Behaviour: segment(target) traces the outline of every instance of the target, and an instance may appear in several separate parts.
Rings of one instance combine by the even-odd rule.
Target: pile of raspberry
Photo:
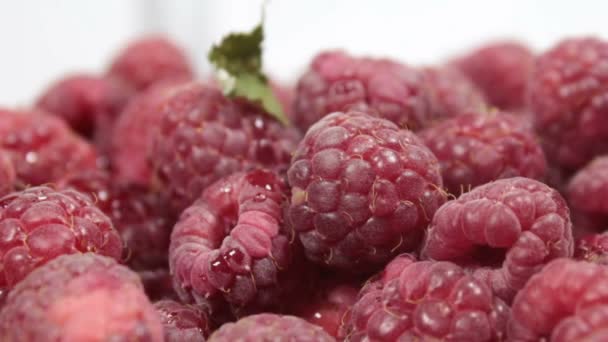
[[[291,122],[282,124],[257,101],[223,93],[209,76],[197,77],[184,49],[167,38],[153,35],[132,41],[109,62],[105,73],[71,73],[51,83],[28,107],[0,109],[0,340],[9,342],[66,341],[204,342],[209,341],[455,341],[608,341],[608,100],[608,43],[598,38],[571,38],[537,54],[519,42],[495,42],[441,65],[415,66],[396,59],[352,55],[338,49],[319,53],[294,85],[272,82],[268,85]]]

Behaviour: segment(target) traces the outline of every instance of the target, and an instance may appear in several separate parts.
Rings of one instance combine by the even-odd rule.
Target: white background
[[[603,1],[561,1],[539,0],[535,1],[439,0],[416,1],[310,0],[269,0],[266,13],[265,67],[274,76],[284,80],[294,80],[315,53],[322,49],[342,47],[354,53],[390,56],[412,64],[436,63],[488,40],[498,38],[515,38],[526,42],[540,52],[563,37],[587,34],[608,37],[607,11],[608,3]],[[27,106],[50,81],[74,71],[103,72],[112,56],[130,39],[146,32],[164,32],[185,46],[201,74],[210,71],[204,56],[210,45],[232,30],[248,30],[259,20],[262,0],[149,0],[113,0],[95,1],[73,0],[36,0],[8,1],[0,1],[0,106]]]

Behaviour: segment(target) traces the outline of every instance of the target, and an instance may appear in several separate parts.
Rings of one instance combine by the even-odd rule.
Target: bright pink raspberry
[[[505,338],[506,322],[509,316],[509,308],[502,300],[493,294],[491,289],[483,282],[476,279],[460,267],[450,262],[416,261],[412,255],[401,255],[387,265],[385,271],[380,274],[376,280],[368,283],[361,293],[351,312],[348,341],[375,341],[379,342],[406,341],[460,341],[464,342],[491,341],[501,341]]]
[[[375,272],[394,256],[402,252],[415,250],[419,245],[424,230],[438,207],[445,201],[438,161],[435,157],[411,131],[400,129],[392,122],[356,111],[334,113],[325,117],[310,128],[295,152],[288,176],[292,194],[288,215],[290,225],[301,241],[309,259],[331,268],[351,272]]]
[[[429,227],[422,255],[430,259],[453,261],[465,266],[473,268],[476,277],[485,281],[499,297],[509,302],[518,290],[522,288],[528,279],[552,259],[573,256],[573,247],[572,226],[567,205],[559,193],[542,183],[531,179],[516,177],[496,181],[480,186],[452,201],[448,202],[437,211]]]
[[[576,246],[574,254],[575,259],[596,263],[604,265],[608,265],[608,232],[597,234],[590,234],[578,240]]]
[[[439,160],[444,184],[448,191],[457,196],[476,186],[498,179],[519,176],[542,180],[545,175],[547,167],[542,149],[533,131],[522,122],[520,117],[502,112],[466,112],[459,116],[439,123],[419,133],[420,137]]]
[[[455,62],[455,66],[470,78],[484,93],[489,103],[501,109],[508,110],[517,110],[523,108],[525,104],[525,96],[527,83],[534,66],[534,57],[529,48],[518,42],[512,41],[499,41],[487,45],[478,49]]]
[[[423,127],[429,119],[431,114],[431,107],[429,95],[423,73],[408,66],[386,59],[359,58],[351,56],[341,51],[332,51],[319,54],[312,61],[308,72],[302,76],[298,83],[294,105],[295,124],[304,131],[324,116],[332,112],[353,109],[365,109],[393,122],[401,127],[418,128]]]
[[[75,135],[62,120],[47,113],[35,111],[24,111],[0,109],[0,148],[9,154],[15,168],[18,181],[24,185],[38,185],[55,181],[68,172],[73,172],[96,168],[97,155],[93,147],[81,138]]]
[[[164,329],[165,342],[204,342],[210,331],[209,320],[208,313],[198,307],[182,304],[172,300],[162,300],[153,304],[160,316]]]
[[[241,99],[229,99],[218,90],[199,83],[186,83],[173,91],[163,104],[163,115],[160,129],[151,152],[151,156],[157,177],[163,189],[172,200],[172,204],[176,211],[180,212],[194,201],[207,186],[222,177],[232,173],[257,167],[264,167],[279,171],[286,170],[300,135],[295,129],[286,127],[274,120],[257,106]]]
[[[159,36],[149,36],[140,38],[129,43],[114,59],[108,71],[109,75],[123,81],[139,91],[143,90],[155,83],[161,81],[179,79],[191,79],[194,77],[192,68],[188,59],[184,51],[173,42],[165,37]]]
[[[154,308],[145,295],[140,281],[135,273],[112,259],[91,253],[60,256],[34,271],[15,287],[8,297],[7,302],[0,314],[0,340],[8,342],[61,341],[138,341],[163,342],[162,324]]]
[[[562,167],[575,170],[589,162],[596,156],[608,153],[608,73],[605,66],[608,61],[608,43],[594,38],[578,38],[564,40],[537,58],[536,64],[528,89],[529,108],[534,115],[536,130],[542,138],[547,156],[551,161]]]
[[[257,169],[246,173],[237,173],[222,179],[207,188],[196,202],[183,212],[172,233],[169,258],[171,271],[179,294],[189,293],[195,298],[222,298],[228,303],[237,317],[244,314],[270,308],[279,310],[287,304],[292,293],[307,276],[298,247],[283,228],[282,215],[282,206],[284,186],[277,175],[269,171]]]
[[[603,341],[608,340],[608,293],[608,270],[605,266],[587,262],[568,259],[559,259],[551,262],[529,280],[524,288],[519,291],[512,305],[512,313],[508,329],[508,341],[547,341],[558,342],[581,341]]]
[[[300,318],[292,316],[264,313],[245,317],[234,323],[227,323],[211,335],[208,342],[256,341],[267,341],[322,342],[335,342],[336,340],[327,334],[323,329]]]
[[[121,239],[114,227],[110,218],[98,209],[89,196],[72,190],[57,191],[47,187],[33,187],[19,192],[14,192],[0,199],[0,271],[0,288],[11,288],[34,269],[60,255],[88,252],[93,252],[117,259],[121,258],[123,248]]]
[[[6,195],[6,194],[11,192],[15,188],[16,176],[16,172],[12,161],[9,153],[0,150],[0,196]]]

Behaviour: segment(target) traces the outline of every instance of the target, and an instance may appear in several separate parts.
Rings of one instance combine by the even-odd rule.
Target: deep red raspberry
[[[608,305],[608,294],[606,290],[608,286],[608,270],[602,265],[581,261],[576,261],[569,259],[558,259],[545,266],[540,273],[534,275],[517,295],[513,303],[511,318],[508,329],[508,337],[510,341],[547,341],[558,342],[581,341],[603,341],[608,340]]]
[[[55,181],[68,172],[75,172],[95,168],[97,155],[93,147],[72,132],[63,120],[43,112],[7,110],[0,108],[0,148],[9,153],[17,174],[17,180],[24,185],[38,185]]]
[[[431,116],[430,100],[423,73],[407,66],[387,59],[357,58],[340,51],[331,51],[322,53],[315,57],[311,63],[309,71],[301,77],[298,83],[294,105],[295,124],[304,131],[327,114],[337,111],[344,111],[355,108],[360,109],[366,108],[384,118],[394,122],[400,127],[419,128],[425,125]]]
[[[476,186],[498,179],[518,176],[522,176],[541,180],[545,175],[547,167],[543,151],[532,130],[520,121],[519,117],[501,112],[468,112],[461,115],[437,124],[419,133],[423,141],[435,155],[440,162],[443,181],[449,192],[457,196]]]
[[[195,297],[210,298],[219,297],[228,302],[237,317],[247,313],[270,308],[279,310],[288,303],[290,292],[306,279],[306,271],[300,261],[297,245],[290,241],[290,237],[282,228],[282,203],[284,186],[274,173],[260,169],[244,173],[237,173],[222,179],[207,188],[196,202],[183,212],[172,233],[169,257],[171,272],[176,282],[178,293],[189,292]]]
[[[175,79],[191,79],[194,77],[192,68],[186,54],[173,42],[164,37],[158,36],[148,36],[133,41],[115,57],[109,69],[108,74],[119,79],[140,91],[150,86],[156,82]]]
[[[182,81],[166,81],[155,84],[132,98],[116,122],[111,139],[111,163],[113,172],[119,181],[134,183],[142,185],[150,184],[152,173],[152,168],[149,158],[151,152],[153,140],[158,134],[162,118],[162,107],[166,99],[173,94],[173,90]]]
[[[576,245],[574,257],[577,259],[596,263],[604,265],[608,265],[608,231],[600,234],[590,234],[578,240]]]
[[[411,131],[400,129],[388,120],[373,117],[362,112],[350,111],[345,113],[339,112],[327,116],[311,127],[297,148],[288,174],[292,195],[289,211],[289,223],[303,244],[309,259],[332,268],[352,272],[374,272],[399,252],[415,250],[418,246],[424,229],[439,206],[445,201],[438,160]]]
[[[118,81],[108,78],[85,74],[74,74],[65,77],[52,84],[37,100],[36,107],[62,118],[69,124],[71,128],[84,137],[101,139],[105,132],[96,132],[97,129],[107,129],[111,122],[113,122],[127,102],[132,93],[131,89]]]
[[[608,73],[605,66],[608,61],[608,43],[594,38],[577,38],[563,41],[545,53],[538,57],[531,79],[528,92],[529,107],[534,115],[536,130],[542,138],[548,158],[563,167],[573,170],[582,166],[598,155],[608,153],[608,88]]]
[[[169,271],[168,267],[164,268],[160,268],[147,270],[139,270],[137,272],[140,277],[145,290],[145,292],[149,299],[153,301],[166,299],[171,300],[177,300],[179,299],[173,288],[173,279]]]
[[[88,196],[72,190],[56,191],[47,187],[33,187],[19,192],[14,192],[0,199],[0,271],[0,288],[11,288],[35,268],[60,255],[87,252],[94,252],[117,259],[122,258],[122,242],[109,217],[99,210]]]
[[[443,67],[425,68],[423,71],[430,94],[433,112],[432,117],[433,121],[454,117],[472,110],[477,111],[484,110],[488,106],[482,93],[473,82],[457,69],[452,67],[445,66]]]
[[[286,169],[300,135],[295,129],[285,127],[273,120],[256,106],[245,101],[228,99],[219,90],[196,83],[189,83],[172,90],[173,94],[163,103],[163,115],[160,132],[154,144],[151,157],[159,180],[171,199],[175,209],[180,211],[192,203],[206,187],[218,179],[231,173],[260,166],[282,171]]]
[[[436,341],[434,340],[471,342],[480,341],[498,341],[504,339],[509,308],[502,300],[495,296],[487,285],[476,279],[458,266],[449,262],[416,261],[411,255],[402,255],[387,265],[385,271],[374,281],[368,283],[361,293],[359,299],[352,309],[348,341]]]
[[[161,318],[161,322],[164,327],[165,342],[204,342],[210,331],[209,320],[208,313],[201,309],[193,306],[183,304],[170,300],[162,300],[154,304],[154,305]]]
[[[514,110],[523,108],[525,103],[525,95],[527,83],[534,66],[534,57],[531,51],[521,43],[513,41],[503,41],[489,44],[456,61],[454,65],[470,78],[484,93],[489,103],[501,109]]]
[[[15,188],[16,176],[16,172],[12,161],[9,153],[0,150],[0,196],[3,196],[11,192]]]
[[[454,200],[445,204],[437,211],[429,228],[422,255],[431,259],[453,261],[465,266],[474,268],[474,275],[488,284],[498,296],[509,302],[518,290],[522,288],[528,279],[552,259],[573,256],[573,247],[572,226],[567,205],[559,193],[542,183],[531,179],[518,177],[500,180],[480,186]]]
[[[298,341],[332,342],[336,341],[333,337],[329,336],[323,329],[300,318],[292,316],[264,313],[246,317],[241,319],[235,323],[227,323],[211,335],[208,341],[213,342],[252,341]]]
[[[603,156],[595,159],[586,166],[578,171],[568,183],[567,192],[569,202],[572,207],[584,213],[593,214],[597,214],[608,217],[608,156]]]
[[[5,306],[0,314],[0,340],[10,342],[55,341],[140,341],[163,342],[162,324],[156,311],[143,292],[141,283],[136,274],[112,259],[90,253],[60,256],[33,272],[17,285],[9,295]]]

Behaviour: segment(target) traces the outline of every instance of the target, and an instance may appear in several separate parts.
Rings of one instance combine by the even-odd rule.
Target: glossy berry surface
[[[154,305],[160,317],[164,330],[165,342],[204,342],[210,331],[208,315],[205,311],[194,306],[185,305],[172,300],[162,300],[155,303]]]

